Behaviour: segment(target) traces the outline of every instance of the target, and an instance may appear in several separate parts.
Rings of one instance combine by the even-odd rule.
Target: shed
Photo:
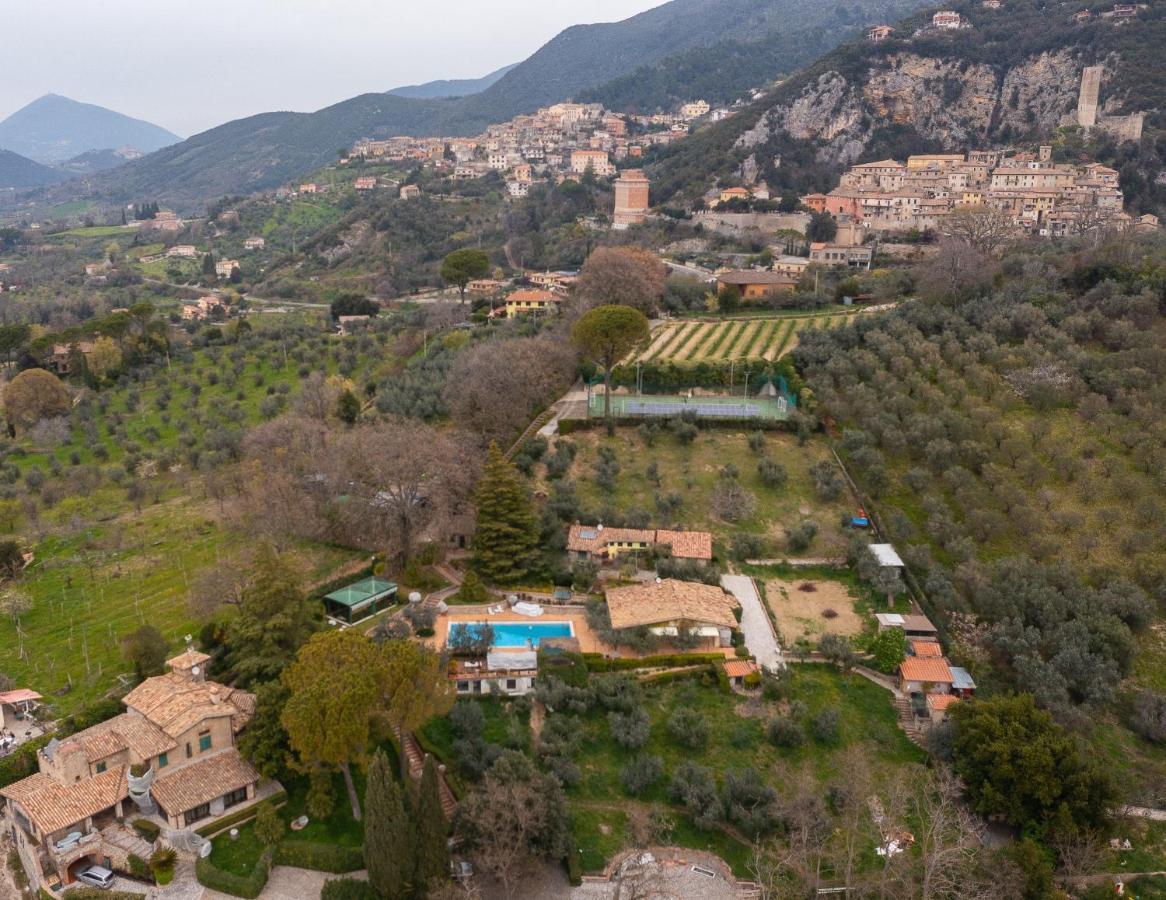
[[[397,584],[374,577],[369,577],[328,594],[323,599],[326,615],[350,624],[371,615],[391,605],[395,600],[398,588]]]
[[[892,544],[871,544],[869,548],[877,561],[880,567],[904,568],[904,563],[894,548]]]
[[[962,697],[969,697],[973,695],[976,689],[976,685],[970,674],[965,668],[953,666],[949,666],[952,677],[952,692]]]

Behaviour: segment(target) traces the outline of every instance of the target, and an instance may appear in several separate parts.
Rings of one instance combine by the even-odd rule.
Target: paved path
[[[745,645],[762,667],[771,670],[778,670],[785,667],[785,662],[770,620],[752,578],[742,575],[723,575],[721,581],[722,586],[736,597],[742,608],[741,628],[745,639]]]
[[[1125,806],[1120,809],[1120,814],[1131,817],[1141,818],[1156,821],[1166,821],[1166,810],[1132,806]]]

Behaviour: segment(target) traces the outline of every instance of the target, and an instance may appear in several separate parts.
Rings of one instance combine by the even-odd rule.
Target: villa
[[[576,523],[569,528],[567,550],[571,559],[580,560],[615,561],[623,554],[645,552],[655,547],[666,548],[674,558],[711,561],[713,557],[712,534],[705,532],[618,528],[606,528],[602,525],[588,526]]]
[[[703,650],[731,647],[732,632],[739,627],[736,611],[740,608],[737,600],[718,586],[672,579],[664,579],[651,584],[612,588],[605,592],[611,625],[616,630],[646,626],[652,633],[665,638],[678,636],[683,629],[695,633]]]
[[[124,697],[125,713],[59,740],[54,738],[37,754],[39,772],[0,789],[4,804],[3,828],[11,834],[34,889],[46,883],[71,884],[75,870],[91,863],[126,870],[130,853],[146,859],[153,848],[121,819],[143,817],[173,829],[188,828],[223,815],[228,810],[254,800],[260,776],[235,747],[236,738],[255,712],[255,695],[206,680],[207,655],[191,648],[167,661],[170,672],[145,680]]]

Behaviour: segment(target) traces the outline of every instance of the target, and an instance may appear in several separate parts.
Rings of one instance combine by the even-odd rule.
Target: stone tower
[[[1077,113],[1077,125],[1086,128],[1093,128],[1097,123],[1097,116],[1100,87],[1104,66],[1091,66],[1083,69]]]

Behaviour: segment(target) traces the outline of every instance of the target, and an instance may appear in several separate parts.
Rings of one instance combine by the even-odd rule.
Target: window
[[[224,804],[224,808],[230,808],[246,800],[247,798],[247,789],[244,787],[230,792],[223,797]]]
[[[506,690],[515,690],[517,687],[517,679],[506,679]]]
[[[456,688],[457,692],[462,693],[469,691],[469,681],[458,681],[456,684]]]
[[[97,763],[95,767],[96,773],[100,774],[107,770],[107,766],[106,762],[102,761]]]
[[[190,759],[193,755],[192,745],[188,742],[185,746],[186,757]]]
[[[207,818],[210,814],[210,810],[209,803],[204,803],[189,810],[184,813],[184,817],[185,825],[189,826],[202,819]]]
[[[157,759],[157,767],[160,769],[166,767],[168,764],[168,754],[164,752],[160,753]]]
[[[212,745],[212,740],[210,732],[204,732],[199,734],[198,742],[199,746],[199,752],[204,752],[211,749]]]

